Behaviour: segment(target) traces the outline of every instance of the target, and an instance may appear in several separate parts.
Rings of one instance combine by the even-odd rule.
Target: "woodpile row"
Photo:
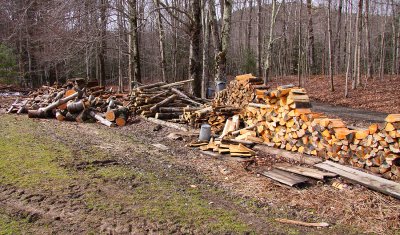
[[[270,146],[296,152],[318,156],[325,159],[330,159],[345,164],[350,164],[357,167],[367,169],[375,173],[381,174],[386,178],[392,179],[400,177],[400,114],[392,114],[387,116],[385,125],[372,124],[368,129],[359,129],[355,130],[349,129],[341,119],[334,119],[328,118],[321,113],[312,112],[309,98],[304,89],[289,85],[279,87],[272,91],[255,90],[256,96],[264,103],[251,103],[242,111],[242,118],[249,128],[240,132],[236,139],[243,140],[252,140],[259,137],[266,144]]]
[[[8,110],[7,113],[27,113],[30,118],[55,118],[61,121],[92,122],[97,121],[107,126],[123,126],[127,123],[130,113],[127,107],[129,104],[129,98],[127,94],[120,94],[116,93],[111,90],[107,90],[103,87],[89,84],[83,79],[73,79],[63,86],[56,85],[52,86],[44,86],[33,92],[29,93],[27,98],[21,99],[17,99]]]

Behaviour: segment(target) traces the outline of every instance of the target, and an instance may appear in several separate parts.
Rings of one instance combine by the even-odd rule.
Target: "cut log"
[[[175,113],[156,113],[155,118],[158,119],[172,119],[179,118],[179,116],[183,113],[179,113],[177,112]]]
[[[111,127],[115,126],[115,123],[113,123],[105,119],[101,116],[95,112],[93,111],[89,111],[89,115],[93,118],[100,122],[100,123],[109,127]]]
[[[329,227],[329,224],[324,222],[314,223],[310,223],[299,221],[292,220],[286,219],[274,219],[277,221],[283,223],[298,225],[302,226],[311,227]]]
[[[168,127],[173,128],[184,131],[188,131],[188,129],[178,124],[165,121],[149,117],[149,118],[146,119],[157,124],[163,125]]]

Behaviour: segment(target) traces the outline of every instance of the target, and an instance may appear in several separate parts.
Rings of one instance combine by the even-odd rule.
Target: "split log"
[[[101,116],[93,111],[89,111],[89,115],[93,118],[100,122],[100,123],[109,127],[114,127],[115,125],[115,123],[113,123],[105,119]]]
[[[189,80],[185,80],[177,82],[171,83],[161,86],[159,87],[162,88],[169,88],[171,87],[184,85],[184,84],[192,82],[195,79],[187,79]]]

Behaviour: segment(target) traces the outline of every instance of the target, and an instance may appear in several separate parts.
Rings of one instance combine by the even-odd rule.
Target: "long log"
[[[143,85],[136,88],[136,90],[151,89],[149,88],[159,87],[167,84],[164,82],[158,82],[156,83],[149,84],[147,85]]]
[[[76,92],[64,98],[58,100],[52,103],[46,107],[45,108],[41,108],[39,109],[40,111],[45,113],[48,112],[48,111],[58,107],[59,106],[66,103],[70,100],[72,100],[78,97],[80,92]]]
[[[246,130],[250,130],[254,129],[257,125],[257,124],[257,123],[250,126],[243,128],[242,129],[231,132],[230,134],[234,135],[234,136],[239,134],[241,132],[239,131]]]
[[[197,106],[201,106],[203,104],[198,102],[197,102],[188,97],[187,95],[177,89],[172,87],[171,89],[170,87],[170,90],[185,100]]]
[[[149,117],[149,118],[146,119],[154,123],[166,126],[172,128],[177,129],[183,131],[187,131],[189,130],[181,125],[165,121]]]
[[[115,123],[113,123],[105,119],[101,116],[93,111],[90,111],[89,114],[90,116],[100,122],[100,123],[109,127],[114,127],[115,125]]]
[[[189,80],[185,80],[173,83],[167,84],[159,87],[162,88],[167,88],[176,86],[180,86],[193,81],[195,79],[187,79]]]
[[[183,114],[181,112],[177,112],[175,113],[156,113],[155,118],[158,119],[172,119],[179,118],[179,115]]]
[[[159,109],[158,108],[166,105],[174,101],[177,97],[177,95],[173,94],[175,95],[172,95],[160,102],[151,107],[150,110],[151,112],[155,112]]]
[[[10,107],[7,111],[6,113],[8,113],[13,112],[11,111],[15,108],[13,107],[17,105],[19,101],[19,96]]]

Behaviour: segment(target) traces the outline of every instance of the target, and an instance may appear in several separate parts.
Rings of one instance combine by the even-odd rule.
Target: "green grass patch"
[[[21,187],[33,188],[38,186],[43,187],[49,186],[50,187],[61,185],[70,179],[70,176],[66,170],[58,166],[56,161],[57,157],[72,154],[60,143],[53,143],[48,137],[44,136],[34,135],[31,130],[37,130],[38,125],[30,120],[16,121],[13,116],[1,115],[0,120],[1,124],[0,129],[1,134],[0,137],[0,183],[5,184],[12,184]]]
[[[22,234],[22,231],[26,231],[28,229],[29,225],[28,221],[24,220],[15,220],[6,215],[0,213],[0,235],[11,235]]]
[[[101,177],[102,178],[110,180],[121,180],[134,179],[135,177],[135,175],[133,171],[127,167],[121,166],[110,166],[106,167],[98,168],[95,173],[96,175]]]

